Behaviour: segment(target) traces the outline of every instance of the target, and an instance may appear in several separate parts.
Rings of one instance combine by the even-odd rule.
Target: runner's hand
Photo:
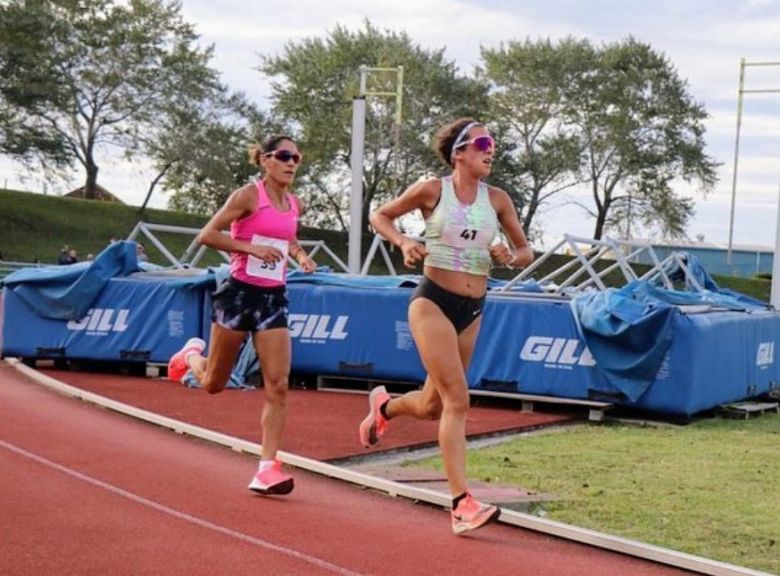
[[[252,245],[250,254],[263,261],[269,263],[277,263],[283,259],[283,253],[275,247],[263,245]]]
[[[301,269],[305,273],[311,273],[315,271],[317,267],[316,263],[307,255],[298,258],[298,263]]]
[[[502,266],[507,265],[513,260],[515,256],[509,248],[504,243],[499,243],[490,247],[489,251],[491,258],[495,264]]]
[[[403,255],[404,264],[409,268],[414,268],[417,262],[424,259],[428,253],[424,246],[414,240],[406,239],[400,245]]]

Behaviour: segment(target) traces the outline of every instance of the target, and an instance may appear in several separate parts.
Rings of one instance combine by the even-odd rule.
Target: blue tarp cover
[[[581,293],[570,302],[578,331],[600,368],[611,383],[632,401],[636,401],[653,381],[672,340],[673,334],[672,326],[673,314],[678,310],[670,304],[648,296],[631,284],[621,289],[611,289],[601,292]]]
[[[114,277],[128,275],[139,270],[136,253],[136,243],[122,241],[110,245],[99,254],[94,261],[64,266],[34,267],[18,270],[5,278],[3,284],[17,295],[39,315],[46,318],[66,320],[79,320],[84,316],[109,280]]]
[[[611,383],[632,401],[636,401],[654,380],[672,341],[673,335],[672,319],[674,314],[680,312],[676,306],[704,305],[738,311],[767,310],[766,303],[729,291],[720,290],[705,271],[690,260],[688,265],[702,275],[697,279],[708,288],[700,293],[663,289],[644,281],[634,281],[619,289],[582,293],[572,299],[571,306],[578,332],[595,358],[598,367]]]

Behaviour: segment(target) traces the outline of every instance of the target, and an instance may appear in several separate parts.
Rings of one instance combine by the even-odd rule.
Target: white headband
[[[481,125],[479,122],[471,122],[464,127],[458,134],[451,149],[450,160],[453,164],[454,155],[457,149],[462,143],[465,137],[468,133],[473,127]]]

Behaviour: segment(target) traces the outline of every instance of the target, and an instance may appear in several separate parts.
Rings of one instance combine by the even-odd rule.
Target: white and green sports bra
[[[427,255],[424,264],[432,267],[478,275],[488,276],[492,264],[489,249],[498,231],[497,215],[489,197],[488,185],[480,180],[475,201],[469,205],[462,204],[455,194],[452,177],[442,177],[442,187],[439,202],[426,222],[425,235]]]

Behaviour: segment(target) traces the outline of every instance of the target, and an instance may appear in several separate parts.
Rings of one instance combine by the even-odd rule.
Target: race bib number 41
[[[448,245],[460,248],[485,247],[488,246],[494,234],[494,231],[485,229],[481,230],[465,227],[461,225],[447,224],[442,233],[442,240]]]
[[[277,262],[267,262],[251,255],[248,256],[247,263],[247,274],[251,276],[280,282],[284,280],[284,274],[289,248],[289,241],[257,235],[253,235],[251,245],[257,245],[270,246],[276,248],[281,251],[283,256],[281,260]]]

